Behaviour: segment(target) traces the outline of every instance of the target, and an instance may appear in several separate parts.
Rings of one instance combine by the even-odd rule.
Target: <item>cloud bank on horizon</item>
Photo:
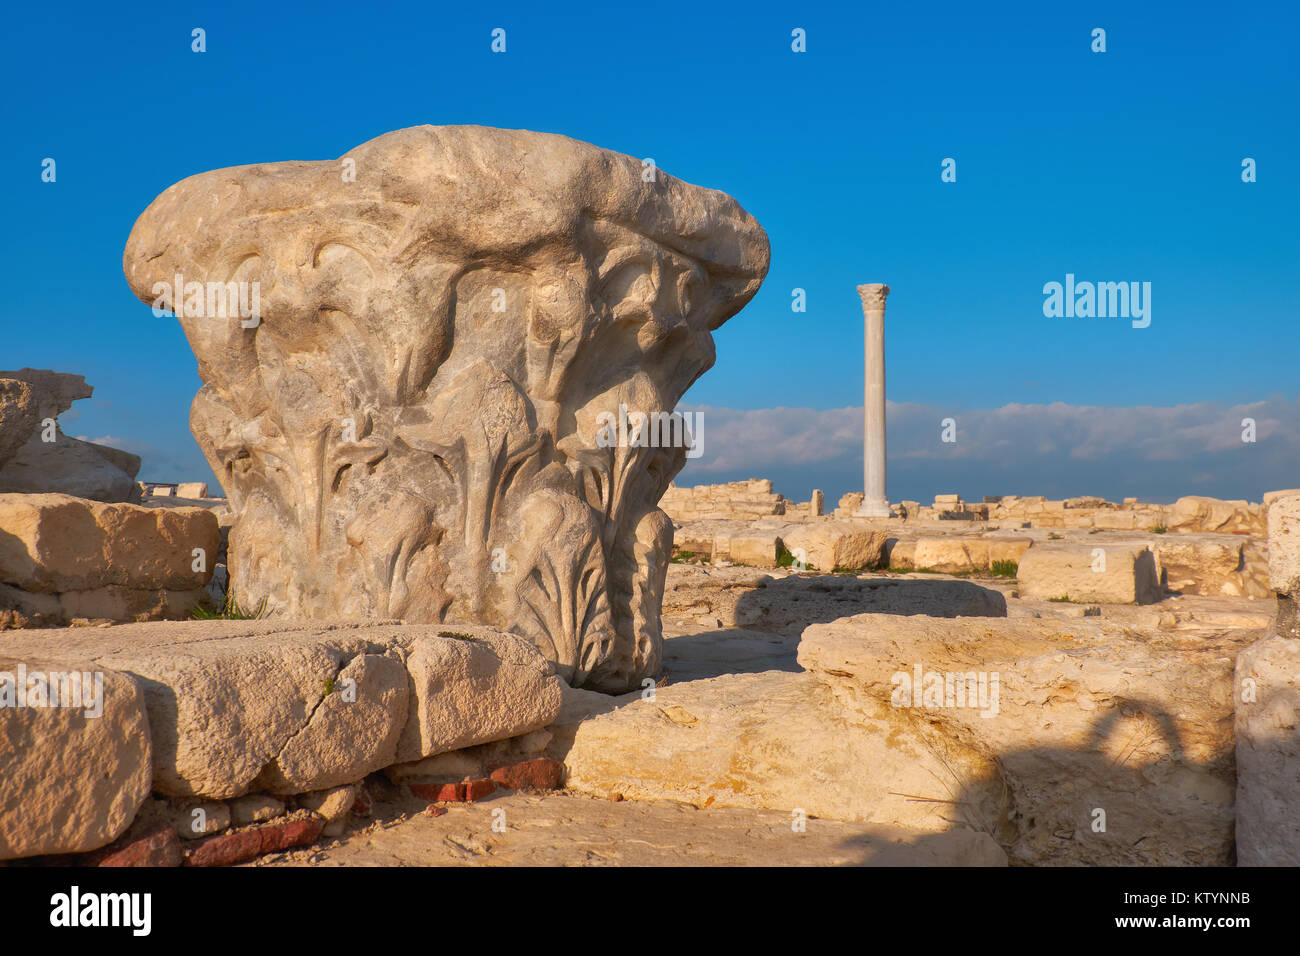
[[[1130,496],[1164,503],[1189,493],[1258,501],[1265,491],[1294,486],[1300,471],[1300,400],[1271,399],[1242,404],[1199,403],[1162,406],[1109,407],[1065,404],[1009,404],[996,408],[959,411],[920,403],[887,402],[889,499],[929,500],[934,494],[956,492],[973,501],[987,494],[1043,494],[1054,498],[1096,493],[1115,500]],[[745,410],[708,406],[689,406],[704,417],[703,455],[689,463],[676,480],[679,485],[707,484],[756,477],[771,477],[783,495],[806,500],[813,488],[823,489],[830,505],[844,492],[862,490],[863,427],[861,406],[822,410],[783,407]]]

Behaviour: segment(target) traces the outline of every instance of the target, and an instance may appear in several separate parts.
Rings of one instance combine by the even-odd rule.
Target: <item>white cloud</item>
[[[1150,475],[1152,483],[1167,485],[1185,475],[1189,487],[1164,489],[1165,496],[1205,492],[1190,485],[1225,484],[1240,476],[1262,487],[1281,487],[1278,481],[1300,484],[1300,401],[1269,400],[1233,405],[1203,403],[1168,406],[1077,406],[1059,402],[1042,405],[1011,404],[996,408],[959,411],[914,403],[887,403],[888,451],[891,474],[935,473],[957,488],[964,475],[994,476],[1009,475],[1041,476],[1045,485],[1066,481],[1071,474],[1095,476],[1122,469],[1128,477]],[[849,475],[862,466],[862,408],[831,409],[781,408],[742,410],[705,406],[683,408],[704,414],[704,454],[689,465],[682,483],[704,483],[753,476],[808,474],[809,487],[819,487],[817,475]],[[940,441],[943,418],[957,420],[957,442]],[[1243,418],[1256,420],[1256,443],[1242,442]],[[836,481],[826,478],[825,487],[836,487]]]

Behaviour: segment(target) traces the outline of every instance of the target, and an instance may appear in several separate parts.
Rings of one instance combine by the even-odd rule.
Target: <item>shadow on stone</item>
[[[879,613],[941,617],[1007,617],[1006,597],[1000,592],[968,581],[883,578],[864,579],[841,575],[799,576],[768,580],[766,586],[744,594],[736,604],[735,619],[739,627],[797,637],[807,625],[827,622],[862,613]]]

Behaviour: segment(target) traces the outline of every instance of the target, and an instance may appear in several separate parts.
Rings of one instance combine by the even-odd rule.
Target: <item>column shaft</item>
[[[884,321],[885,301],[890,288],[883,284],[867,284],[858,287],[864,314],[864,499],[858,515],[874,517],[887,517],[890,513],[886,482],[885,362],[884,343]]]

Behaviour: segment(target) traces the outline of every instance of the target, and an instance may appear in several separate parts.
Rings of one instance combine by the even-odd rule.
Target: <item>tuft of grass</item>
[[[1062,603],[1076,603],[1066,594],[1061,597],[1051,598],[1047,599],[1051,602]]]
[[[440,631],[437,636],[473,642],[479,641],[480,639],[472,635],[461,632],[449,631]]]
[[[993,576],[1015,579],[1018,574],[1018,562],[1008,559],[1003,560],[995,560],[992,564],[990,569]]]
[[[670,563],[689,563],[697,561],[704,563],[709,563],[711,559],[709,555],[683,550],[675,550],[670,559]]]
[[[266,599],[264,598],[255,609],[249,609],[238,604],[231,595],[227,594],[226,601],[220,609],[214,611],[200,604],[191,609],[190,615],[192,620],[252,620],[261,618],[265,615]]]
[[[1157,525],[1151,529],[1151,533],[1156,534],[1164,534],[1167,532],[1167,528],[1163,525]]]
[[[1064,536],[1057,534],[1054,532],[1049,532],[1048,540],[1062,540]]]

